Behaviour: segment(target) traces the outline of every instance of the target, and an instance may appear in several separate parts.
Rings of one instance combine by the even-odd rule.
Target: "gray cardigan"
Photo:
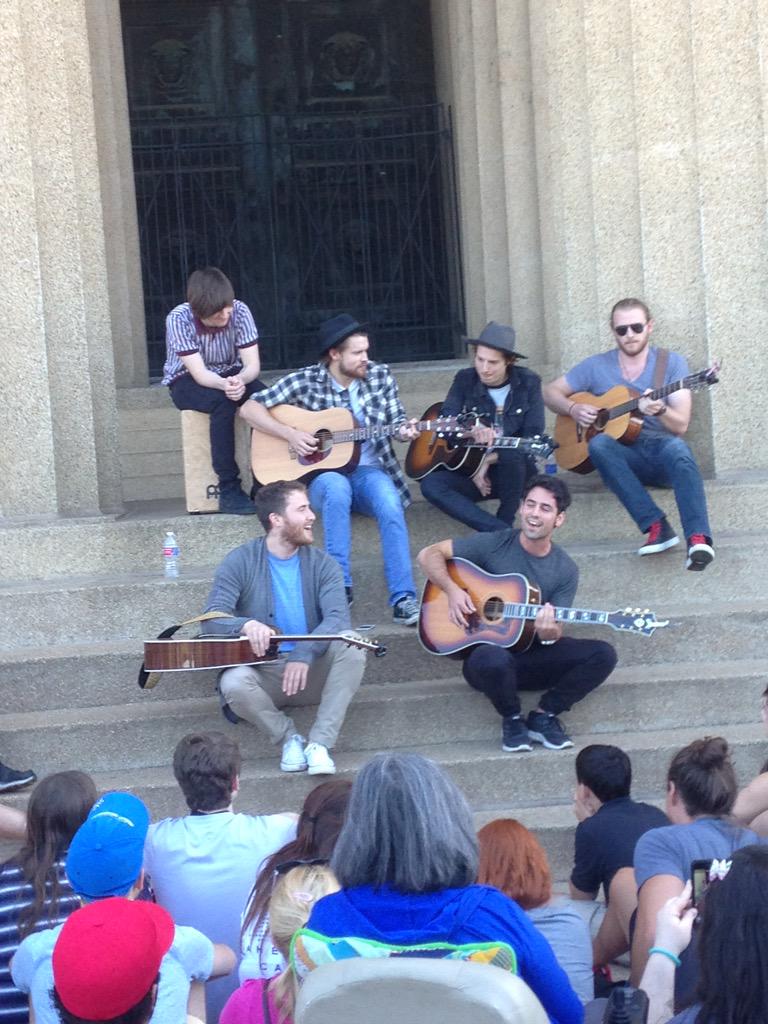
[[[265,538],[261,537],[232,550],[218,567],[204,612],[217,611],[228,613],[231,617],[211,620],[205,627],[210,632],[225,635],[238,635],[245,622],[254,619],[276,628],[274,602]],[[350,618],[341,568],[335,560],[315,547],[303,546],[299,548],[303,601],[309,633],[334,634],[350,629]],[[328,643],[307,642],[298,644],[287,656],[287,660],[310,663],[327,651]]]

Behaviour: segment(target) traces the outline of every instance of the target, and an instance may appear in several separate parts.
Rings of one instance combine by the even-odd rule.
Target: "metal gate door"
[[[133,126],[133,146],[151,370],[158,375],[164,358],[164,317],[182,298],[190,270],[209,264],[220,266],[233,281],[237,293],[253,310],[262,338],[262,360],[264,367],[294,367],[315,360],[314,333],[320,321],[345,310],[369,324],[376,358],[394,362],[452,357],[464,321],[450,124],[445,111],[438,103],[413,107],[362,112],[246,116],[228,119],[137,122]]]

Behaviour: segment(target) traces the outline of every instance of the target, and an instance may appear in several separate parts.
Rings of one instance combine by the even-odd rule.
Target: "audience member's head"
[[[765,937],[768,932],[768,847],[761,845],[744,847],[733,854],[731,868],[723,880],[712,882],[704,898],[699,933],[698,957],[700,966],[697,998],[703,1004],[697,1020],[759,1024],[764,1023],[768,998],[768,964],[764,951]]]
[[[737,795],[737,783],[726,740],[721,737],[706,737],[692,742],[673,756],[668,773],[667,812],[671,821],[678,823],[684,818],[693,819],[703,816],[725,816],[730,813]]]
[[[571,497],[569,489],[564,480],[558,476],[543,473],[527,478],[520,501],[524,502],[529,493],[537,487],[549,492],[555,503],[558,513],[566,512],[571,503]]]
[[[273,854],[264,862],[256,878],[243,920],[242,935],[252,930],[257,933],[267,913],[269,900],[274,887],[278,869],[286,863],[304,860],[319,859],[329,861],[345,819],[352,783],[348,780],[334,779],[317,785],[306,797],[297,824],[296,836]]]
[[[601,804],[616,799],[630,796],[632,771],[630,759],[625,752],[616,746],[605,744],[594,744],[583,748],[577,755],[575,765],[576,776],[578,784],[587,788]]]
[[[100,900],[108,897],[128,895],[141,882],[144,844],[150,821],[147,808],[139,798],[128,792],[112,792],[104,795],[93,807],[90,813],[73,838],[66,860],[66,873],[75,892],[87,900]]]
[[[28,934],[45,913],[52,924],[57,918],[61,891],[56,863],[66,852],[76,831],[83,823],[97,799],[97,791],[91,776],[79,771],[64,771],[47,776],[38,783],[31,796],[27,808],[26,841],[16,859],[25,878],[33,887],[33,899],[22,908],[18,920],[19,935],[23,938]]]
[[[426,892],[472,885],[477,875],[478,851],[471,813],[465,798],[453,781],[433,762],[417,754],[391,753],[376,756],[364,766],[354,782],[346,821],[338,840],[332,860],[332,869],[344,889],[368,884],[377,887],[388,885],[402,892]]]
[[[216,731],[187,734],[180,740],[174,752],[173,767],[175,777],[192,812],[220,810],[229,806],[236,791],[241,767],[241,757],[238,743],[226,734]]]
[[[292,937],[297,931],[305,926],[316,902],[331,893],[338,891],[339,885],[330,868],[324,864],[297,865],[286,872],[279,872],[268,905],[270,935],[274,945],[288,963]],[[292,968],[288,967],[274,985],[273,992],[282,1014],[289,1018],[293,1013],[296,990],[296,984]]]
[[[271,516],[284,516],[291,495],[296,492],[306,493],[306,486],[300,481],[290,481],[278,480],[259,488],[254,497],[254,504],[257,516],[265,532],[269,533],[274,525]]]
[[[499,889],[526,910],[530,910],[544,905],[551,898],[552,888],[551,874],[545,851],[532,833],[516,819],[497,819],[485,825],[478,834],[480,856],[477,882]]]
[[[118,1022],[122,1024],[146,1024],[153,1010],[161,963],[174,939],[174,923],[168,912],[155,904],[111,897],[88,905],[74,913],[67,919],[55,944],[52,957],[54,985],[53,996],[62,1024]]]

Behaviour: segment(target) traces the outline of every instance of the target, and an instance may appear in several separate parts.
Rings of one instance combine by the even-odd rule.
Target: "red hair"
[[[515,819],[498,819],[485,825],[478,833],[480,854],[478,876],[478,883],[495,887],[517,902],[525,910],[533,909],[546,903],[551,898],[552,886],[551,874],[545,851],[532,833]]]

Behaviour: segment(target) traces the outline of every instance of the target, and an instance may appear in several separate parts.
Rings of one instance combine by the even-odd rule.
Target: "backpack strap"
[[[218,618],[230,618],[230,614],[220,611],[211,611],[169,627],[161,632],[156,639],[161,640],[169,639],[174,636],[176,632],[185,626]],[[147,672],[143,660],[139,670],[137,682],[140,689],[154,689],[160,680],[163,672]]]
[[[658,390],[664,385],[666,372],[670,353],[668,349],[664,348],[657,349],[656,360],[652,384],[652,390]]]

